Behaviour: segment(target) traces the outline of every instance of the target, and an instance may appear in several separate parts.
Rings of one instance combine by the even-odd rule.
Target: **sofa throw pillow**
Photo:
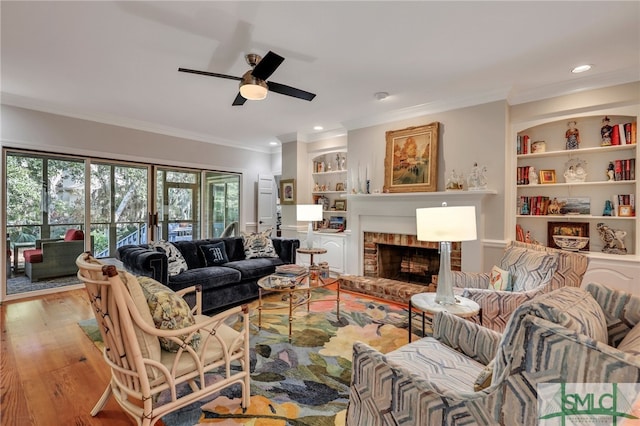
[[[512,291],[517,292],[522,292],[532,290],[548,283],[555,272],[557,265],[557,254],[540,251],[528,250],[524,248],[516,247],[512,247],[506,251],[500,263],[500,268],[508,271],[511,277],[512,285]]]
[[[489,288],[496,290],[507,291],[511,290],[510,279],[510,275],[508,271],[500,268],[494,265],[491,271],[490,275],[490,279]]]
[[[217,266],[222,265],[229,262],[225,247],[225,243],[221,241],[213,244],[201,245],[199,248],[205,260],[205,266]]]
[[[189,306],[184,299],[169,288],[149,277],[140,276],[138,281],[147,300],[148,306],[156,328],[163,330],[175,330],[184,328],[195,324],[196,322]],[[163,349],[172,352],[177,352],[180,347],[179,343],[163,337],[159,337],[160,345]],[[199,333],[195,333],[188,344],[197,350],[201,337]],[[183,340],[187,339],[189,335],[182,335],[178,337]]]
[[[269,229],[262,232],[254,233],[248,233],[242,232],[243,244],[246,259],[257,258],[277,258],[278,256],[270,237],[272,229]]]
[[[159,241],[150,243],[149,246],[155,249],[162,249],[167,256],[168,260],[168,276],[174,276],[180,273],[188,270],[188,266],[183,256],[179,250],[171,243],[164,240]]]
[[[628,353],[638,356],[640,356],[640,323],[637,323],[627,334],[619,344],[617,348],[622,351]]]

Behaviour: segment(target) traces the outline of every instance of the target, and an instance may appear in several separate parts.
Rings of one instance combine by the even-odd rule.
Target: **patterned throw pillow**
[[[204,257],[206,266],[217,266],[222,265],[229,262],[228,256],[226,255],[225,242],[221,241],[213,244],[201,245],[199,248]]]
[[[510,274],[512,283],[512,291],[517,292],[522,292],[532,290],[548,283],[555,272],[557,265],[557,254],[540,251],[528,250],[524,248],[512,247],[506,251],[500,263],[500,268],[507,270]]]
[[[622,351],[628,353],[638,356],[640,356],[640,323],[637,323],[627,334],[619,344],[617,348]]]
[[[147,300],[148,306],[156,328],[164,330],[174,330],[188,327],[196,323],[189,306],[184,299],[175,293],[174,291],[149,277],[139,276],[138,281]],[[159,339],[161,347],[166,350],[172,352],[177,352],[180,346],[179,344],[166,338],[160,337]],[[199,333],[196,332],[189,343],[194,349],[198,348],[201,337]],[[182,335],[178,337],[184,341],[188,336]]]
[[[491,271],[490,276],[490,281],[489,288],[491,289],[505,291],[511,291],[510,276],[509,272],[494,265]]]
[[[161,248],[167,256],[168,260],[168,276],[174,276],[180,273],[188,270],[188,266],[184,258],[181,253],[172,243],[162,240],[150,243],[149,246],[155,249]]]
[[[242,234],[244,249],[246,259],[257,258],[277,258],[278,256],[270,237],[272,229],[270,229],[257,233],[248,233],[242,232]]]

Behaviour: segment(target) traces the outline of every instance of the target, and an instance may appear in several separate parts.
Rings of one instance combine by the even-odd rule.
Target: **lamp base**
[[[440,242],[440,261],[435,302],[442,305],[449,305],[457,303],[453,292],[453,285],[450,264],[451,242]]]
[[[308,227],[307,233],[307,237],[306,244],[308,249],[312,249],[313,247],[313,227],[311,222],[309,222]]]

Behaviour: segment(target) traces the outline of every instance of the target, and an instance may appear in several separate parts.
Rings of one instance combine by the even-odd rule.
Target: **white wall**
[[[256,220],[256,190],[258,173],[272,173],[273,167],[271,154],[212,144],[68,117],[10,106],[2,105],[1,110],[2,125],[0,132],[0,143],[5,147],[40,150],[55,153],[95,156],[110,159],[142,162],[155,164],[198,168],[242,173],[243,195],[241,209],[241,223],[243,228],[254,228]]]
[[[384,164],[386,152],[386,131],[428,124],[436,121],[440,123],[438,155],[438,191],[444,191],[447,176],[455,169],[458,173],[463,172],[466,178],[475,163],[487,166],[488,188],[497,191],[497,195],[486,197],[484,208],[485,239],[483,243],[487,250],[484,257],[484,270],[488,270],[497,262],[509,233],[505,226],[505,178],[507,171],[505,167],[506,159],[511,154],[506,151],[508,108],[506,100],[476,106],[458,109],[386,124],[348,131],[348,158],[350,174],[360,166],[362,176],[366,166],[371,182],[371,191],[382,190],[384,185]]]

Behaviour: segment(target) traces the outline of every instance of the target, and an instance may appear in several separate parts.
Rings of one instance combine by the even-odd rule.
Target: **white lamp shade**
[[[416,209],[417,233],[417,239],[421,241],[441,242],[444,241],[450,242],[475,240],[477,236],[475,206],[454,206],[450,207],[437,207]]]
[[[323,219],[323,206],[320,204],[301,204],[296,206],[297,221],[319,221]]]

